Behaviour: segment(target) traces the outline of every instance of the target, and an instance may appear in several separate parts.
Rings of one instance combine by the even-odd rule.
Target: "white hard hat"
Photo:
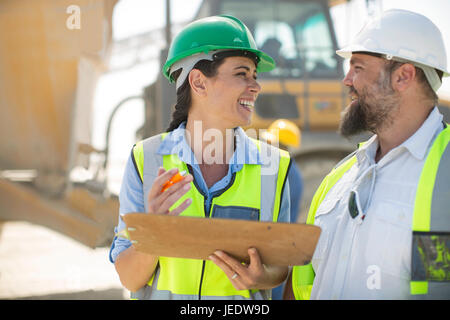
[[[442,36],[440,31],[433,22],[426,17],[420,14],[404,10],[396,9],[392,9],[384,12],[377,18],[365,25],[362,30],[358,33],[351,44],[335,52],[343,58],[350,58],[353,52],[369,52],[383,55],[386,59],[412,63],[423,70],[427,79],[434,91],[438,89],[442,83],[434,69],[442,71],[444,76],[450,75],[447,69],[447,56]]]

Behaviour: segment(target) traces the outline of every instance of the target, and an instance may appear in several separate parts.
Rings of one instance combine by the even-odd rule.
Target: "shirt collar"
[[[185,133],[186,129],[186,122],[182,122],[178,128],[168,133],[167,135],[160,145],[156,154],[163,155],[178,154],[179,158],[184,162],[191,165],[194,164],[198,164],[198,162],[188,143],[187,142]],[[259,151],[256,145],[247,135],[242,128],[236,127],[234,130],[236,140],[235,150],[230,160],[230,164],[236,165],[251,164],[257,164],[261,165],[262,163]]]
[[[434,107],[432,111],[427,118],[420,128],[409,138],[402,144],[411,154],[419,160],[423,160],[428,151],[431,143],[439,132],[443,129],[442,118],[443,120],[443,115],[439,111],[437,107]]]
[[[443,128],[442,121],[443,117],[436,106],[432,111],[419,129],[410,137],[399,146],[397,148],[403,147],[410,152],[413,156],[419,160],[423,160],[429,148],[430,144],[434,139],[434,138]],[[373,135],[364,145],[360,147],[356,154],[359,164],[364,158],[371,159],[368,161],[374,161],[377,149],[378,149],[378,139],[377,135]]]
[[[373,135],[370,139],[365,142],[364,143],[358,150],[356,153],[358,164],[361,164],[362,161],[367,158],[370,162],[372,158],[373,163],[375,158],[375,157],[377,149],[378,149],[378,140],[377,135]]]
[[[256,145],[247,135],[241,127],[235,128],[236,146],[235,152],[230,160],[230,163],[235,164],[256,164],[261,165],[262,163],[259,150]]]

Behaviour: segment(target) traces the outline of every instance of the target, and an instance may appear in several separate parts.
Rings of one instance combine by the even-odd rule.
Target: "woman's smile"
[[[242,108],[251,113],[254,109],[254,105],[255,101],[254,100],[246,99],[239,99],[239,103]]]

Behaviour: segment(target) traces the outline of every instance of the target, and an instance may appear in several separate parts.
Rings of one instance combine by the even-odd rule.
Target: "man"
[[[375,133],[370,139],[337,165],[323,181],[313,198],[307,222],[321,227],[322,233],[310,265],[294,267],[292,274],[292,289],[296,299],[410,299],[419,298],[450,299],[450,293],[450,130],[437,108],[437,90],[441,84],[442,75],[448,76],[445,47],[439,29],[423,15],[396,9],[384,12],[380,17],[364,27],[349,47],[336,51],[341,57],[350,58],[350,68],[343,82],[348,87],[352,102],[343,112],[340,127],[340,133],[347,137],[367,130]]]

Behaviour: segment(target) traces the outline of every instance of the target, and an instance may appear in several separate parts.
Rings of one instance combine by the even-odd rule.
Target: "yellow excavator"
[[[92,247],[108,245],[113,237],[113,227],[117,224],[118,204],[117,196],[109,193],[104,177],[104,168],[99,168],[97,175],[83,182],[76,182],[70,174],[78,166],[88,167],[93,155],[103,158],[106,166],[108,158],[108,144],[105,150],[98,150],[91,145],[93,98],[98,77],[107,70],[112,44],[112,16],[117,0],[1,0],[0,5],[0,130],[0,220],[23,220],[49,227]],[[358,138],[353,141],[344,140],[336,132],[341,112],[348,102],[347,91],[341,83],[344,73],[342,60],[335,55],[337,43],[329,7],[346,1],[308,0],[204,0],[194,19],[217,14],[231,14],[242,20],[251,30],[259,47],[274,57],[277,63],[276,69],[259,77],[263,89],[256,103],[252,129],[267,129],[273,121],[282,118],[292,121],[302,132],[301,148],[291,150],[293,156],[300,165],[306,186],[302,208],[304,212],[320,180],[337,161],[354,149]],[[145,88],[141,97],[145,102],[145,123],[138,132],[138,139],[162,132],[167,128],[175,98],[174,90],[160,74],[155,82]],[[442,100],[440,108],[448,123],[450,119],[450,102]],[[168,49],[163,49],[159,57],[162,65]]]

